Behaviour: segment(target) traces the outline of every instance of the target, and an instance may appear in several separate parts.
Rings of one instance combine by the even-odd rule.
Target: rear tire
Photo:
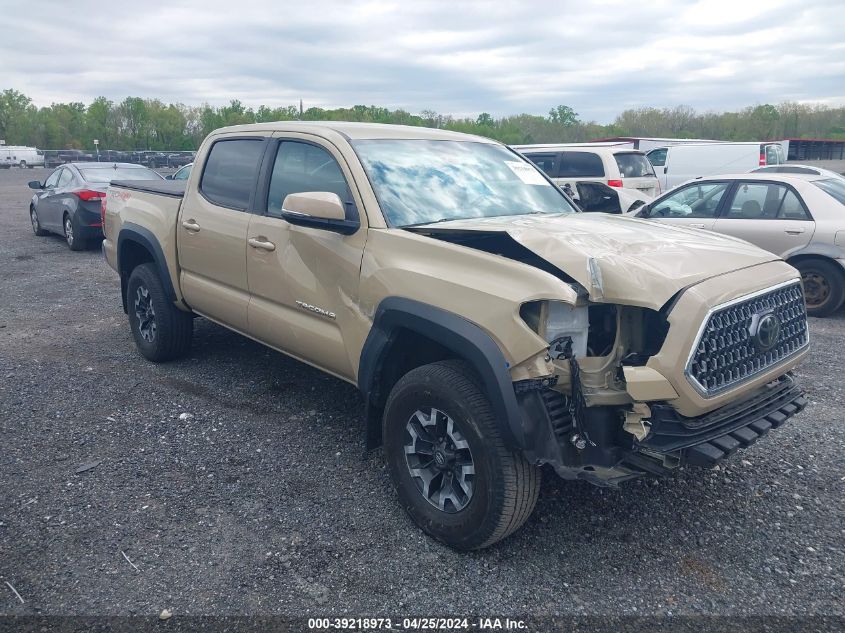
[[[515,532],[529,517],[536,503],[540,484],[540,471],[523,457],[506,446],[499,424],[474,372],[463,361],[444,361],[416,368],[401,378],[391,392],[385,408],[384,423],[384,449],[390,474],[402,506],[417,525],[434,538],[456,549],[471,550],[487,547]]]
[[[75,217],[71,217],[69,213],[65,213],[63,219],[63,230],[65,239],[68,246],[71,251],[81,251],[86,249],[87,245],[86,241],[79,237],[78,236],[80,231],[75,221]]]
[[[162,362],[172,360],[183,356],[190,350],[193,331],[193,314],[179,309],[169,300],[156,270],[152,264],[143,264],[135,268],[130,275],[127,290],[127,305],[130,328],[137,347],[143,356],[152,362]]]
[[[41,226],[37,214],[37,212],[34,206],[30,206],[30,218],[33,231],[35,236],[44,236],[48,234],[48,231],[44,230]]]
[[[23,169],[27,168],[27,164],[25,160],[21,160],[19,164],[19,166],[22,170]]]
[[[845,300],[845,271],[834,263],[823,259],[809,259],[796,262],[795,267],[800,271],[804,287],[805,300],[808,315],[815,317],[826,317],[836,312]]]

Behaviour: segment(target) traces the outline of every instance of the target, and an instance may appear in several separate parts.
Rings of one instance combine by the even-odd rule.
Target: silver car
[[[636,216],[693,228],[710,230],[743,239],[778,255],[796,267],[802,274],[808,315],[820,317],[827,316],[838,310],[845,300],[845,180],[815,174],[770,173],[748,173],[696,179],[683,184],[631,214]]]

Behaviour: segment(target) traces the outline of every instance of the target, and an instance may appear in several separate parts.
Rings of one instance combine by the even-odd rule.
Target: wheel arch
[[[495,341],[477,325],[456,314],[415,300],[399,297],[388,297],[379,304],[372,326],[361,353],[357,383],[366,403],[366,446],[367,450],[380,446],[382,439],[381,422],[384,405],[391,389],[405,373],[421,365],[452,358],[465,360],[480,377],[482,389],[489,400],[506,441],[511,445],[522,446],[524,437],[521,416],[509,371],[509,365]]]
[[[121,292],[124,311],[127,312],[127,289],[129,277],[134,269],[141,264],[152,263],[156,269],[166,294],[170,301],[177,302],[177,297],[168,272],[165,256],[158,241],[150,230],[138,225],[127,223],[121,228],[117,241],[117,266],[121,281]]]

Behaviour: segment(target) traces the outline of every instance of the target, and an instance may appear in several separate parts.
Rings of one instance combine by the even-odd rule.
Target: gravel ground
[[[426,538],[398,508],[381,456],[361,457],[362,404],[354,388],[208,322],[198,319],[192,354],[185,360],[163,365],[149,364],[136,353],[120,306],[117,278],[96,250],[72,254],[58,237],[34,238],[27,219],[28,179],[46,177],[45,170],[0,171],[0,388],[0,614],[157,614],[166,607],[177,614],[453,615],[458,614],[845,614],[842,598],[845,576],[843,503],[845,434],[842,426],[845,312],[826,320],[811,320],[813,352],[798,372],[812,402],[807,411],[716,471],[688,470],[669,480],[635,482],[610,491],[547,477],[534,515],[520,532],[489,551],[458,554]],[[5,584],[9,581],[26,601],[23,605]]]

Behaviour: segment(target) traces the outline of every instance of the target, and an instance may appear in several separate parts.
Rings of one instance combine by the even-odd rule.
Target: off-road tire
[[[388,468],[402,506],[417,525],[434,538],[456,549],[471,550],[487,547],[506,537],[521,527],[530,515],[537,500],[541,477],[539,468],[531,464],[520,454],[507,447],[497,419],[476,375],[464,361],[445,361],[422,366],[411,371],[398,381],[388,397],[383,421],[384,447]],[[469,445],[475,470],[474,490],[467,505],[457,512],[448,513],[439,509],[424,497],[411,475],[405,453],[405,445],[409,437],[405,427],[416,411],[425,411],[435,408],[452,418]]]
[[[814,279],[821,280],[828,285],[828,291],[826,299],[821,303],[815,306],[807,305],[807,315],[814,317],[825,317],[829,316],[838,310],[845,300],[845,272],[842,267],[823,259],[808,259],[797,262],[795,265],[804,279],[805,295],[808,290],[808,276],[812,275]]]
[[[68,246],[71,251],[85,251],[88,245],[87,241],[79,237],[80,231],[78,224],[74,216],[70,216],[70,213],[65,213],[63,217],[63,235]]]
[[[33,206],[30,206],[30,218],[33,231],[34,235],[39,237],[45,236],[49,233],[41,227],[40,222],[37,216],[37,212]]]
[[[152,264],[143,264],[136,267],[131,273],[127,287],[127,305],[130,328],[138,350],[147,359],[154,362],[163,362],[176,359],[183,356],[190,350],[193,332],[193,314],[179,309],[169,300],[156,270]],[[142,296],[148,297],[154,311],[154,331],[151,340],[145,340],[141,330],[141,322],[136,312],[136,300],[139,295],[139,288]]]

